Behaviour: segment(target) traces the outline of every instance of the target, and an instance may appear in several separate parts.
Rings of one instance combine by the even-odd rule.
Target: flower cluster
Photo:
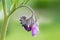
[[[39,26],[38,22],[36,18],[33,19],[33,17],[31,17],[27,19],[27,17],[23,16],[20,18],[21,23],[25,30],[29,32],[30,31],[32,31],[32,36],[36,36],[38,34],[39,30]]]

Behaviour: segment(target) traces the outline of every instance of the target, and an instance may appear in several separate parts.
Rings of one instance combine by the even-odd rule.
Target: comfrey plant
[[[0,40],[5,40],[7,28],[9,18],[13,13],[15,11],[19,8],[24,7],[28,8],[32,13],[32,16],[28,18],[26,16],[22,16],[20,19],[21,23],[25,30],[29,32],[30,31],[32,31],[32,36],[36,36],[38,34],[39,30],[39,24],[35,15],[34,16],[34,12],[31,7],[25,5],[27,4],[29,0],[25,0],[22,2],[19,1],[21,0],[9,0],[9,3],[10,2],[11,2],[9,6],[8,6],[6,2],[7,0],[2,0],[3,9],[4,13],[4,22],[2,27]]]

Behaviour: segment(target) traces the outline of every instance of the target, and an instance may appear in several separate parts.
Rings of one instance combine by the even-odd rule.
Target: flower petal
[[[38,22],[37,22],[33,24],[35,25],[32,26],[32,36],[36,36],[37,35],[39,31],[39,29],[38,25],[39,27]]]
[[[31,27],[29,27],[25,25],[26,26],[23,26],[25,30],[29,32],[30,30],[31,32]]]

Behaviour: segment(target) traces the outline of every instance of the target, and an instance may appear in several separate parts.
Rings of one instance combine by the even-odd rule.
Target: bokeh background
[[[39,27],[40,32],[39,33],[36,37],[32,37],[32,33],[31,32],[27,32],[21,25],[19,19],[22,15],[29,16],[27,17],[31,16],[31,12],[26,8],[20,8],[13,13],[15,14],[11,15],[11,17],[9,19],[8,27],[7,31],[6,40],[60,40],[60,1],[58,0],[31,0],[26,4],[31,7],[32,7],[35,12],[36,15],[38,19],[40,24]],[[1,0],[0,1],[0,32],[1,34],[1,29],[3,22],[3,17],[4,19],[3,14],[2,4]],[[9,1],[7,0],[8,5],[9,3]],[[22,1],[23,0],[21,0],[21,1]]]

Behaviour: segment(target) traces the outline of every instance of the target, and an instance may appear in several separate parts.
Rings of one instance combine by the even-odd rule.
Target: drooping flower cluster
[[[36,36],[38,34],[39,30],[39,26],[38,22],[36,18],[33,19],[33,17],[31,17],[27,19],[27,17],[23,16],[20,18],[21,23],[25,30],[29,32],[30,31],[32,31],[32,36]]]

